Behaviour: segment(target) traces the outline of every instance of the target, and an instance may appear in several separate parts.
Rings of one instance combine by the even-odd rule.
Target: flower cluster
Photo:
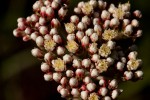
[[[23,41],[33,40],[36,44],[38,46],[31,50],[32,55],[38,58],[42,59],[41,70],[45,73],[44,76],[45,81],[50,81],[54,80],[60,84],[57,88],[57,90],[63,98],[74,100],[115,100],[118,96],[123,90],[118,88],[118,83],[129,80],[136,81],[142,79],[143,73],[141,70],[142,60],[137,58],[138,54],[137,49],[135,42],[142,34],[142,30],[140,29],[139,20],[142,16],[141,12],[138,10],[131,12],[130,7],[130,3],[119,4],[118,6],[111,4],[101,0],[92,0],[85,2],[82,1],[78,3],[77,7],[74,8],[74,13],[70,16],[69,20],[66,20],[67,13],[68,9],[68,0],[40,0],[35,2],[33,6],[34,14],[25,18],[18,18],[18,27],[13,32],[14,36],[19,37],[23,37]]]

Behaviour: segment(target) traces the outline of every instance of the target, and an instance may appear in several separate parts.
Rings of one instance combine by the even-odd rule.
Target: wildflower
[[[100,73],[107,71],[107,70],[109,66],[108,67],[108,62],[104,59],[100,59],[96,64],[96,68],[98,69]]]
[[[118,36],[118,32],[115,30],[107,29],[109,30],[104,30],[104,34],[103,32],[102,37],[104,40],[110,40],[114,39]]]
[[[109,48],[106,44],[102,44],[102,45],[99,50],[99,54],[103,57],[109,57],[107,56],[111,54],[110,46]]]
[[[56,43],[55,44],[54,40],[50,39],[51,40],[45,40],[44,42],[44,46],[47,51],[53,51],[55,49]]]
[[[67,41],[67,45],[66,48],[67,48],[69,52],[74,53],[78,50],[78,45],[75,41],[71,40],[72,41]]]
[[[89,100],[99,100],[99,96],[95,93],[91,93],[88,99]]]
[[[141,65],[142,61],[139,59],[132,59],[127,62],[127,66],[128,70],[134,70],[139,69],[137,68]]]
[[[52,65],[55,71],[64,71],[66,68],[65,62],[61,59],[59,58],[55,59],[57,60],[52,60]]]
[[[88,15],[92,13],[93,11],[93,6],[88,2],[87,2],[83,4],[82,12],[86,15]]]
[[[67,33],[71,34],[72,32],[73,34],[76,29],[76,26],[72,23],[67,23],[65,24],[65,28],[67,32]]]

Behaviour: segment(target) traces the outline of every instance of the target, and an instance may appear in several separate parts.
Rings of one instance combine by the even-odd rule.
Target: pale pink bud
[[[46,10],[47,8],[43,6],[40,8],[41,13],[40,11],[42,17],[44,17],[46,14]]]
[[[76,14],[81,14],[82,10],[80,9],[82,8],[76,7],[75,6],[74,11]]]
[[[73,77],[74,73],[72,70],[67,70],[66,72],[66,76],[69,77]]]
[[[54,18],[51,20],[51,26],[57,28],[60,26],[60,23],[58,19]]]
[[[110,20],[105,20],[104,25],[103,23],[103,27],[106,29],[109,28],[110,24]]]
[[[139,25],[139,21],[135,19],[134,18],[131,22],[131,25],[134,27],[138,27]]]
[[[43,35],[47,34],[48,32],[48,28],[45,26],[40,26],[39,28],[39,32]]]
[[[53,18],[54,14],[54,12],[53,8],[49,7],[46,9],[46,14],[48,17],[49,18]]]
[[[94,25],[94,31],[99,35],[101,35],[102,31],[102,29],[100,25]]]
[[[87,25],[90,25],[91,21],[91,20],[88,16],[84,16],[83,18],[82,16],[81,22]]]
[[[102,96],[106,96],[108,92],[108,89],[105,87],[101,87],[99,91],[99,94]]]
[[[44,80],[47,81],[52,81],[53,79],[53,74],[49,72],[49,73],[44,74]]]
[[[39,24],[41,25],[45,25],[46,21],[46,19],[42,17],[40,17],[39,20]]]
[[[86,76],[83,80],[84,83],[87,84],[91,83],[92,81],[90,77],[88,76]]]
[[[59,82],[61,79],[62,78],[62,74],[60,73],[53,73],[53,80],[57,82]]]
[[[91,41],[93,42],[97,42],[99,38],[97,37],[99,37],[97,33],[93,33],[90,37]]]
[[[133,75],[134,74],[130,71],[125,71],[124,74],[125,77],[124,78],[125,80],[129,80],[132,79]]]
[[[65,52],[65,48],[60,46],[58,46],[56,51],[57,53],[57,55],[63,55]]]
[[[32,55],[35,57],[42,57],[43,55],[41,50],[37,48],[35,48],[31,50]]]
[[[71,55],[67,54],[66,53],[63,57],[63,61],[66,63],[68,63],[72,61],[72,59]]]
[[[25,20],[25,18],[21,18],[21,17],[17,19],[18,24],[20,22],[24,22]]]
[[[84,32],[83,31],[79,31],[76,33],[76,37],[80,40],[84,37]]]
[[[60,4],[55,1],[52,1],[51,6],[53,9],[58,9],[59,5]]]
[[[46,34],[44,37],[45,40],[51,40],[52,38],[50,34]]]
[[[80,93],[78,89],[77,88],[73,88],[71,92],[71,93],[73,96],[74,97],[79,97]]]
[[[88,83],[86,87],[88,91],[89,91],[91,92],[95,90],[96,86],[96,84],[94,83]]]
[[[35,28],[39,29],[40,25],[39,22],[36,22],[35,24]]]
[[[116,90],[116,89],[112,91],[111,95],[112,99],[116,99],[118,96],[119,95],[118,90]]]
[[[128,58],[131,59],[136,59],[138,54],[137,51],[133,51],[129,53]]]
[[[113,64],[114,63],[114,59],[110,57],[107,57],[106,61],[107,61],[109,66]]]
[[[50,35],[58,34],[58,32],[57,28],[51,28],[50,33]]]
[[[71,87],[75,87],[78,86],[78,80],[76,78],[72,77],[71,79],[70,77],[69,84]]]
[[[94,30],[92,28],[88,28],[85,32],[86,35],[89,36],[93,34]]]
[[[113,18],[112,20],[111,18],[110,25],[112,27],[118,27],[118,26],[120,23],[118,18]]]
[[[77,77],[83,77],[84,75],[84,70],[82,69],[77,69],[76,72],[75,72]]]
[[[41,66],[41,71],[46,72],[48,72],[50,68],[50,66],[46,63],[42,63]]]
[[[135,17],[140,18],[142,17],[141,11],[137,10],[136,9],[133,13]]]
[[[107,20],[110,19],[110,14],[107,10],[103,10],[101,16],[101,17],[103,20]]]
[[[107,46],[111,49],[115,49],[114,48],[116,44],[116,42],[110,40],[107,42]]]
[[[87,26],[85,26],[87,25],[82,22],[79,22],[77,26],[78,30],[82,30],[86,29]]]
[[[24,30],[25,34],[30,35],[32,31],[30,27],[28,27]]]
[[[40,19],[39,18],[36,14],[32,14],[31,17],[32,22],[36,22]]]
[[[67,9],[66,7],[61,7],[58,12],[59,17],[63,19],[66,15],[68,10]]]
[[[70,17],[70,21],[73,23],[78,24],[79,20],[79,17],[76,15],[74,15]]]
[[[101,86],[105,86],[106,84],[106,82],[103,78],[99,80],[99,85]]]
[[[97,77],[99,74],[98,70],[96,69],[92,69],[90,73],[91,77]]]
[[[126,61],[127,61],[125,57],[121,57],[121,62],[126,63]]]
[[[123,19],[123,25],[125,28],[128,24],[129,26],[130,20],[129,19]]]
[[[84,4],[84,2],[82,1],[80,2],[79,2],[77,6],[80,8],[82,8]]]
[[[36,39],[36,42],[37,46],[40,46],[38,47],[43,46],[44,42],[44,40],[42,36],[38,36]]]
[[[81,66],[81,61],[78,59],[74,59],[73,62],[73,67],[78,68],[82,67]]]
[[[117,70],[123,71],[125,64],[121,62],[118,62],[116,66],[117,68]]]
[[[51,4],[51,2],[47,0],[45,0],[44,3],[44,5],[49,7]]]
[[[130,35],[131,33],[132,35],[133,29],[132,25],[127,25],[125,28],[125,33]]]
[[[24,22],[25,22],[29,24],[32,22],[31,16],[28,16],[25,21],[21,21]]]
[[[93,62],[97,62],[100,58],[100,55],[96,54],[93,54],[91,59]]]
[[[53,53],[49,52],[45,54],[44,57],[45,62],[50,63],[51,62],[52,54]]]
[[[13,31],[13,35],[16,37],[18,37],[22,36],[22,34],[18,29],[14,29]]]
[[[116,79],[112,79],[114,80],[111,80],[108,87],[111,89],[114,89],[118,87],[118,83]]]
[[[62,39],[61,39],[60,35],[53,35],[53,40],[57,43],[62,43]]]
[[[61,78],[60,82],[63,86],[67,84],[68,81],[66,77],[62,77],[62,80]]]
[[[141,37],[142,35],[142,30],[137,30],[136,35],[137,37]]]
[[[75,34],[69,34],[68,33],[67,38],[68,41],[75,40]]]
[[[57,90],[60,94],[60,90],[63,89],[62,85],[58,85]]]
[[[22,36],[24,37],[22,38],[24,42],[25,42],[31,39],[29,35],[24,35],[26,36]]]
[[[87,100],[88,96],[88,92],[86,91],[81,91],[81,97],[83,100]]]
[[[89,44],[89,37],[88,36],[84,36],[81,40],[81,42],[83,47],[87,47]]]
[[[89,68],[91,64],[91,60],[89,59],[83,59],[82,63],[82,67],[83,65],[85,68]]]
[[[93,21],[93,25],[99,25],[101,21],[100,20],[99,18],[94,18]]]
[[[36,39],[38,36],[38,32],[34,31],[36,32],[31,33],[30,37],[31,37],[32,40],[36,41]]]
[[[97,0],[90,0],[89,3],[91,5],[94,7],[98,6],[97,5]]]
[[[63,88],[60,90],[61,97],[65,98],[65,97],[69,95],[69,91],[67,89]]]
[[[36,1],[33,5],[33,9],[34,11],[38,11],[42,5],[41,1]]]
[[[143,75],[143,71],[139,70],[135,72],[135,77],[137,78],[142,79]]]
[[[25,30],[26,27],[24,22],[18,22],[18,28],[21,30]]]
[[[110,100],[112,99],[108,96],[106,96],[102,99],[105,100]]]

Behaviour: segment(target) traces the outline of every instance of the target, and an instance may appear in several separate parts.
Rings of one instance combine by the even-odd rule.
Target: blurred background
[[[32,56],[30,52],[31,49],[35,46],[34,43],[30,42],[31,41],[24,43],[21,38],[15,38],[12,33],[13,29],[17,27],[17,21],[16,21],[18,17],[27,17],[27,16],[32,14],[32,4],[37,0],[1,0],[0,5],[0,100],[62,100],[60,96],[57,92],[56,89],[57,83],[53,82],[45,82],[43,78],[43,74],[40,69],[40,61]],[[143,30],[143,37],[138,41],[139,53],[139,58],[142,58],[144,63],[143,66],[144,75],[144,79],[135,83],[133,82],[129,82],[121,84],[120,87],[124,89],[124,91],[120,97],[117,99],[122,100],[144,100],[148,98],[149,98],[150,92],[150,37],[150,8],[149,3],[150,5],[150,0],[129,0],[131,3],[132,9],[138,9],[142,11],[143,15],[143,17],[140,23],[141,23]],[[123,2],[128,0],[107,0],[105,1],[112,2]],[[71,5],[76,5],[79,0],[69,0],[71,1]]]

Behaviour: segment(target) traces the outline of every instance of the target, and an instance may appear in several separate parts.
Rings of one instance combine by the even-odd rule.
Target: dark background
[[[45,82],[43,79],[43,74],[40,69],[40,63],[42,63],[31,55],[30,51],[35,45],[31,42],[22,42],[22,38],[15,38],[12,34],[13,29],[17,27],[17,21],[16,21],[18,17],[27,17],[27,16],[32,14],[32,4],[37,0],[1,0],[0,5],[0,100],[62,100],[56,90],[57,83],[53,82]],[[134,82],[129,82],[121,84],[120,87],[124,89],[124,91],[120,97],[119,96],[119,100],[144,100],[149,97],[150,93],[150,38],[150,14],[149,16],[150,10],[150,0],[130,0],[132,8],[133,9],[138,9],[142,11],[143,15],[143,17],[140,23],[142,27],[144,33],[142,38],[138,40],[139,54],[139,58],[142,58],[144,63],[143,66],[144,75],[144,79],[142,81]],[[112,2],[123,2],[128,0],[107,0],[105,1]],[[71,5],[76,5],[78,0],[69,0],[71,1]]]

